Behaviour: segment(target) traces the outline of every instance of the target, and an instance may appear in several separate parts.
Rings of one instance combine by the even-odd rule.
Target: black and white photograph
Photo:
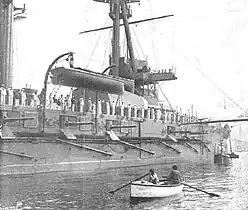
[[[170,210],[248,210],[248,58],[244,58],[248,55],[248,1],[242,0],[66,0],[0,0],[0,210]]]

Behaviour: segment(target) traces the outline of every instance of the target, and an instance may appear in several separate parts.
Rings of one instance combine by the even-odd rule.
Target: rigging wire
[[[123,50],[122,54],[125,58],[127,55],[127,46],[126,48],[127,44],[126,37],[125,35],[123,38],[123,42],[122,46],[123,44],[122,50]]]
[[[131,29],[134,35],[140,50],[144,58],[145,58],[145,55],[142,47],[136,34],[134,28],[131,27]]]
[[[158,86],[162,94],[168,103],[172,111],[173,110],[174,110],[169,100],[166,95],[162,89],[161,85],[162,87],[162,84],[158,84]]]
[[[210,84],[211,82],[213,86],[214,86],[223,94],[230,100],[241,110],[246,114],[248,115],[248,112],[242,108],[239,104],[226,93],[215,83],[207,76],[206,76],[202,70],[202,68],[198,58],[195,55],[195,60],[197,61],[198,65],[197,67],[196,65],[196,69],[209,81],[210,81]]]
[[[232,128],[237,126],[241,126],[248,123],[246,122],[242,122],[244,123],[235,124],[230,127]]]
[[[140,56],[139,51],[136,45],[133,44],[134,51],[136,52],[136,58],[139,59],[140,59]]]
[[[152,46],[154,50],[153,49],[154,55],[154,56],[156,64],[156,70],[160,64],[159,65],[159,61],[157,57],[157,49],[153,38],[152,40]],[[168,98],[162,89],[161,85],[163,84],[158,84],[158,86],[162,94],[166,100],[168,104],[172,111],[173,110],[174,110]],[[155,28],[153,23],[150,24],[152,24],[152,29],[151,34],[152,36],[155,32]],[[153,14],[152,9],[152,5],[150,0],[148,0],[148,1],[150,5],[150,11],[151,15]]]
[[[109,31],[108,36],[105,43],[106,49],[105,47],[104,57],[103,61],[104,60],[102,63],[102,69],[105,69],[104,65],[106,65],[106,61],[107,62],[105,58],[106,58],[107,50],[108,52],[108,47],[106,46],[109,46],[109,42],[111,34],[111,31]]]
[[[153,51],[156,64],[156,70],[158,68],[159,64],[159,62],[157,56],[155,43],[153,39],[152,40],[152,46],[154,50]],[[152,27],[151,33],[151,37],[155,32],[155,28],[153,23],[151,23],[151,29]],[[150,0],[148,0],[148,1],[150,5],[150,11],[151,15],[153,15],[152,8],[152,6]]]
[[[101,35],[99,35],[95,45],[89,59],[88,63],[85,68],[88,68],[89,65],[95,52],[99,42],[102,34],[103,32],[102,30],[100,34]],[[108,17],[107,20],[106,20],[104,25],[105,27],[108,21]]]

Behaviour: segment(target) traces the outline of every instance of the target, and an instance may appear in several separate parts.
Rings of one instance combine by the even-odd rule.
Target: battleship
[[[13,88],[13,38],[12,29],[14,20],[25,18],[25,5],[21,8],[16,8],[11,0],[0,0],[1,25],[0,32],[1,37],[0,44],[0,95],[1,99],[0,110],[1,139],[0,158],[1,163],[0,170],[0,175],[41,173],[48,172],[89,171],[98,171],[102,169],[151,165],[158,164],[213,163],[216,143],[220,137],[215,125],[211,124],[207,119],[200,119],[192,110],[185,112],[180,109],[175,109],[171,106],[165,106],[161,104],[158,95],[160,82],[177,82],[174,66],[167,70],[153,70],[146,60],[139,60],[135,58],[129,24],[129,20],[132,16],[131,5],[140,1],[138,0],[94,0],[96,4],[109,4],[110,9],[109,15],[114,24],[110,27],[112,31],[112,51],[109,57],[109,64],[102,72],[74,66],[74,53],[68,51],[54,59],[44,75],[44,86],[39,95],[37,90],[27,87],[20,89]],[[123,25],[128,51],[127,56],[120,56],[120,29]],[[53,85],[66,87],[71,90],[69,94],[57,95],[48,90],[48,83]],[[66,60],[67,65],[60,65],[60,59]]]

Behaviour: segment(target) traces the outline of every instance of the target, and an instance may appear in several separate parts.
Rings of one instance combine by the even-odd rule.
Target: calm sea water
[[[187,183],[210,192],[221,195],[221,197],[211,197],[201,192],[186,187],[182,193],[174,197],[149,201],[141,202],[134,204],[130,202],[129,193],[130,188],[127,187],[117,192],[113,195],[108,192],[113,190],[148,172],[149,167],[139,167],[120,169],[102,171],[99,173],[55,173],[8,177],[0,177],[1,191],[0,203],[6,206],[11,206],[15,205],[16,201],[21,201],[25,209],[126,209],[154,209],[165,210],[180,209],[184,210],[201,209],[225,209],[229,210],[244,209],[248,209],[248,153],[240,153],[240,159],[233,160],[233,164],[227,167],[221,166],[202,166],[190,165],[180,166],[181,171],[186,178]],[[160,177],[167,174],[170,170],[164,165],[156,165],[152,166]]]

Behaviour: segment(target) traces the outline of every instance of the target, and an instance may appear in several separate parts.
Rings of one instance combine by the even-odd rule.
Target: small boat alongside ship
[[[179,194],[183,191],[184,187],[185,186],[204,193],[207,194],[212,197],[219,197],[221,196],[215,193],[209,192],[207,192],[207,191],[191,185],[186,183],[185,183],[184,179],[182,182],[172,183],[170,183],[167,179],[165,180],[161,180],[157,183],[155,184],[148,181],[142,180],[141,179],[149,175],[149,173],[148,173],[116,189],[109,192],[109,193],[113,194],[124,188],[128,186],[132,186],[130,188],[130,199],[131,203],[139,203],[139,202],[151,200],[161,198],[165,198],[178,195]]]
[[[141,180],[143,181],[136,181],[131,183],[130,193],[130,197],[133,198],[163,198],[173,196],[178,194],[182,192],[184,184],[175,184],[174,185],[166,184],[163,182],[159,182],[158,184],[154,184],[146,181]]]

